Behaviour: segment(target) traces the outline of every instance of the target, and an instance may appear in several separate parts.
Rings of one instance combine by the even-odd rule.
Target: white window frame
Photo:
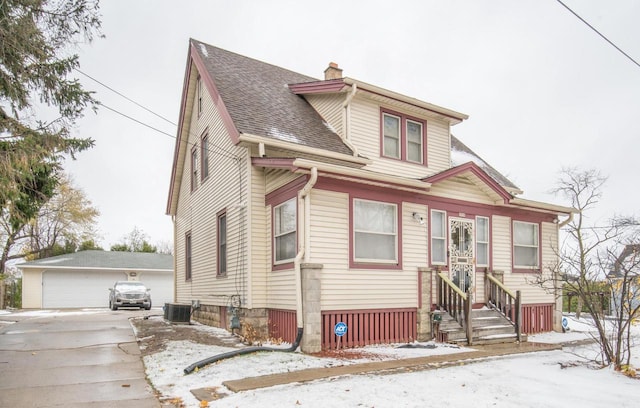
[[[418,121],[410,119],[406,119],[405,122],[406,146],[406,160],[413,163],[424,164],[424,124]],[[415,124],[420,127],[420,136],[419,140],[420,140],[419,144],[409,141],[409,123]],[[410,145],[419,145],[420,159],[416,161],[409,158],[410,149],[409,148]]]
[[[353,254],[354,262],[361,263],[394,264],[398,264],[398,205],[394,203],[362,199],[353,199],[353,218],[352,222],[353,228]],[[373,203],[393,208],[394,218],[393,231],[378,231],[363,229],[358,229],[356,226],[356,220],[358,209],[358,203],[365,202]],[[377,235],[382,236],[392,236],[394,244],[393,259],[387,258],[360,258],[357,254],[357,234]]]
[[[438,210],[431,210],[430,225],[431,251],[430,257],[432,265],[447,265],[447,229],[448,231],[447,222],[447,215],[446,211]],[[434,224],[435,226],[434,215],[436,213],[442,215],[442,219],[441,223],[442,229],[444,236],[434,236]],[[434,257],[435,247],[434,243],[436,240],[444,242],[443,249],[444,252],[440,254],[444,261],[434,261]]]
[[[197,189],[198,183],[198,155],[197,153],[198,149],[194,146],[191,151],[191,191],[195,191]]]
[[[539,235],[539,224],[535,223],[519,221],[513,221],[513,264],[515,269],[527,269],[538,270],[540,267],[540,258]],[[535,256],[536,264],[534,265],[522,265],[518,264],[518,260],[516,258],[516,247],[525,248],[535,248],[536,252],[536,258]],[[524,244],[516,243],[516,235],[517,237],[516,228],[520,225],[534,226],[533,232],[535,236],[533,240],[534,244]]]
[[[297,246],[297,206],[296,199],[295,197],[273,207],[273,247],[274,255],[273,253],[274,264],[277,265],[292,262],[295,258]],[[280,231],[280,225],[277,221],[280,216],[277,216],[279,210],[293,202],[294,217],[295,221],[293,224],[293,229],[282,231]],[[278,247],[278,238],[286,236],[294,233],[295,239],[294,250],[292,255],[290,258],[282,259],[278,259],[279,254]]]
[[[197,113],[198,117],[200,117],[202,112],[203,103],[202,102],[202,79],[200,75],[198,75],[197,78],[197,82],[196,86],[197,90]]]
[[[490,224],[489,217],[477,216],[476,219],[476,266],[488,267],[490,262]],[[477,261],[481,252],[480,245],[484,245],[486,249],[486,263],[481,263]],[[479,226],[480,224],[480,220],[486,220],[486,237],[481,237],[479,234],[480,230]]]

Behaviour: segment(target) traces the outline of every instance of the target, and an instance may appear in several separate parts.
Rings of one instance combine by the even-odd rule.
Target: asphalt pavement
[[[146,380],[138,345],[128,319],[141,313],[136,310],[119,310],[97,309],[89,311],[40,312],[36,311],[6,314],[0,314],[0,407],[82,407],[97,408],[118,407],[155,408],[161,406]]]

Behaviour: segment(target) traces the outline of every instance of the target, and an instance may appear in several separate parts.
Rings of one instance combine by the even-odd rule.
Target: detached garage
[[[143,282],[151,291],[152,305],[160,306],[174,301],[173,266],[173,256],[164,254],[106,251],[91,250],[62,255],[38,260],[17,265],[23,276],[22,284],[23,308],[71,308],[108,307],[109,288],[117,281],[127,280]]]

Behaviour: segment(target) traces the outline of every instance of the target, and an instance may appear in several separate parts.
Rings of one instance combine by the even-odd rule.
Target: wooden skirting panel
[[[286,310],[270,309],[268,312],[268,319],[269,337],[272,339],[280,340],[291,343],[295,341],[297,332],[296,311]]]
[[[334,327],[339,322],[344,322],[347,326],[347,332],[340,340],[340,348],[347,347],[355,347],[376,344],[411,342],[415,340],[417,335],[417,310],[413,308],[403,309],[357,310],[339,311],[322,311],[322,349],[338,349],[338,337],[334,333]]]
[[[521,306],[522,318],[522,333],[531,334],[553,331],[553,324],[554,304],[524,304]]]

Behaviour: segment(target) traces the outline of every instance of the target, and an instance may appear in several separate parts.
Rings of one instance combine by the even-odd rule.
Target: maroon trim
[[[423,166],[427,167],[427,120],[422,119],[404,114],[384,108],[380,108],[380,130],[379,134],[380,144],[380,157],[382,158],[394,160],[399,160],[406,163]],[[400,138],[399,142],[400,156],[399,158],[387,156],[384,153],[384,114],[386,114],[397,117],[400,121]],[[421,124],[422,128],[422,162],[411,161],[407,159],[408,141],[406,133],[407,131],[407,120],[409,120]]]
[[[254,166],[269,168],[280,169],[285,169],[294,172],[299,168],[293,165],[295,158],[271,158],[251,157],[251,164]]]
[[[271,259],[272,271],[289,270],[294,267],[293,261],[276,265],[275,254],[275,207],[293,198],[296,198],[298,192],[307,182],[307,176],[301,176],[288,184],[277,189],[265,196],[265,206],[271,206],[271,232],[270,236],[271,244]],[[298,242],[298,224],[299,210],[296,200],[296,249]]]
[[[279,204],[295,196],[300,189],[307,183],[308,176],[304,175],[299,177],[287,184],[265,195],[265,205],[270,205],[274,206]]]
[[[222,99],[212,78],[195,46],[192,41],[190,48],[190,53],[192,60],[196,67],[212,99],[220,114],[225,127],[231,138],[234,144],[238,144],[240,132],[237,129]]]
[[[365,190],[367,191],[356,192],[349,195],[349,267],[352,269],[373,269],[396,270],[402,269],[402,242],[402,201],[388,196],[381,197],[375,190]],[[397,263],[371,262],[355,261],[355,243],[353,205],[355,199],[359,199],[380,202],[386,204],[396,204],[396,227],[397,225],[396,238]]]
[[[511,219],[511,253],[512,255],[511,260],[512,272],[517,273],[540,273],[542,270],[542,256],[541,252],[542,244],[542,227],[540,222],[523,221],[522,219]],[[537,268],[515,268],[515,253],[514,226],[515,222],[522,222],[532,224],[536,224],[538,228],[538,234],[537,232],[538,242],[537,252],[538,258],[538,264]]]
[[[186,110],[188,87],[191,75],[191,60],[192,46],[187,53],[187,59],[185,69],[185,76],[183,80],[183,86],[181,100],[177,134],[172,168],[170,182],[170,188],[168,196],[166,211],[167,215],[171,214],[171,210],[174,192],[174,186],[176,178],[177,165],[179,156],[180,149],[182,145],[182,125],[184,122],[184,118]]]
[[[228,253],[227,249],[228,243],[228,226],[227,209],[225,208],[216,214],[217,221],[216,226],[217,224],[216,253],[216,277],[227,277],[228,261],[227,255]],[[221,258],[220,235],[220,219],[224,216],[225,218],[225,241],[225,252],[224,254],[226,267],[224,271],[221,270],[220,260]]]
[[[291,91],[295,94],[310,94],[340,92],[346,85],[343,79],[334,79],[332,80],[327,80],[294,84],[289,84],[288,86]]]
[[[491,188],[504,200],[505,204],[509,203],[509,200],[514,197],[498,184],[498,183],[476,164],[472,162],[468,162],[423,179],[422,180],[433,184],[459,175],[466,172],[470,172],[480,178],[485,184]]]

